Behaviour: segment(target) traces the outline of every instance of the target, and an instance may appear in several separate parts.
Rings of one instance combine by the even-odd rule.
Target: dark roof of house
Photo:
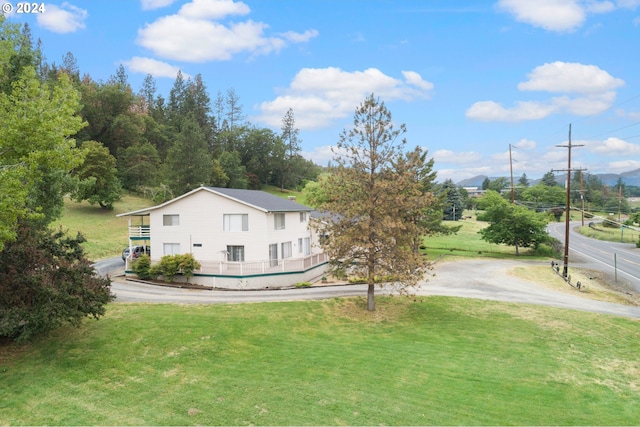
[[[282,198],[263,191],[256,190],[236,189],[209,187],[199,187],[191,191],[159,205],[130,212],[118,214],[117,217],[130,216],[140,216],[149,215],[150,211],[166,206],[199,191],[208,191],[219,195],[253,207],[266,212],[313,212],[312,208],[295,202],[295,201]]]
[[[254,190],[206,187],[209,190],[269,212],[293,212],[298,211],[302,212],[306,211],[309,212],[314,209],[311,208],[291,200],[285,199],[275,195],[262,191]]]

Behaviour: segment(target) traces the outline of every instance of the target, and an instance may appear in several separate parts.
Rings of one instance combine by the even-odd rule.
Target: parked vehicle
[[[126,247],[122,252],[122,260],[124,261],[129,257],[130,253],[130,249],[133,249],[132,254],[130,258],[135,259],[139,257],[143,254],[146,254],[150,256],[150,247],[148,246],[135,246],[131,247]]]

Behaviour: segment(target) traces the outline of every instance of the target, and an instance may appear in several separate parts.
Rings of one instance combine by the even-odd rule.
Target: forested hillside
[[[80,95],[81,107],[78,113],[86,125],[73,136],[84,154],[84,164],[74,171],[77,182],[72,196],[78,200],[87,200],[109,208],[124,190],[140,192],[160,202],[182,194],[200,185],[258,189],[267,184],[291,189],[317,177],[321,168],[300,156],[301,146],[294,111],[290,109],[282,119],[282,128],[276,131],[256,126],[246,120],[240,95],[231,87],[210,89],[200,75],[185,79],[179,71],[168,95],[157,92],[154,77],[148,74],[140,88],[132,88],[123,65],[118,67],[106,82],[95,80],[80,70],[72,52],[67,53],[60,64],[46,62],[38,47],[38,78],[44,82],[53,82],[62,74],[69,76],[73,86]],[[21,31],[25,41],[31,44],[28,26]]]

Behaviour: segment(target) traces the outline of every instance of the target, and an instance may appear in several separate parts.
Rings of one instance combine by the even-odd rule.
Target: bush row
[[[156,279],[161,276],[165,282],[172,282],[176,275],[180,273],[188,279],[193,276],[194,271],[201,268],[201,264],[194,258],[193,254],[189,253],[188,254],[166,255],[161,258],[160,262],[152,266],[149,255],[143,254],[133,266],[133,270],[141,280]]]

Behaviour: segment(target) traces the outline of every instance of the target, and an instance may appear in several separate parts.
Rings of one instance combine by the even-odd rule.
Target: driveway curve
[[[415,293],[422,296],[437,295],[544,305],[627,317],[640,318],[640,307],[636,307],[593,300],[580,296],[576,290],[575,295],[556,291],[537,285],[534,280],[523,280],[507,273],[514,268],[523,265],[547,265],[547,262],[537,261],[473,259],[469,260],[443,261],[436,263],[432,272],[433,276],[420,284]],[[122,277],[118,277],[113,280],[112,291],[116,296],[116,302],[132,302],[198,304],[231,303],[307,300],[366,295],[366,285],[349,285],[317,286],[301,289],[263,290],[199,290],[163,287],[127,281]],[[387,287],[377,290],[378,293],[392,293],[393,289]]]

